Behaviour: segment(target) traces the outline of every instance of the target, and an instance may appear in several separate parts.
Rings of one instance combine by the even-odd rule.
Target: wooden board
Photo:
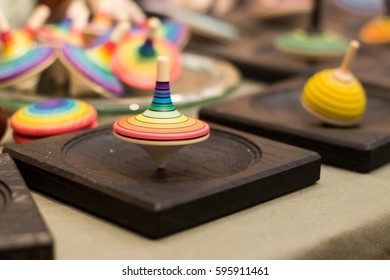
[[[29,191],[15,164],[12,159],[8,154],[0,154],[0,249],[0,259],[53,259],[53,242],[50,234],[38,211]]]
[[[378,89],[369,86],[365,87],[368,94],[368,104],[367,111],[360,126],[349,128],[339,128],[323,125],[318,121],[310,116],[302,107],[300,103],[300,98],[305,79],[299,79],[283,83],[269,89],[265,93],[227,102],[204,108],[200,112],[201,119],[218,123],[240,129],[263,136],[318,152],[322,156],[323,162],[340,167],[361,172],[369,172],[390,161],[390,123],[387,118],[390,111],[390,99],[379,96],[385,94],[386,90]]]
[[[210,138],[201,143],[185,147],[175,154],[164,170],[158,170],[143,150],[136,145],[116,139],[112,134],[112,127],[103,128],[48,138],[25,144],[8,146],[5,150],[11,154],[30,187],[149,237],[159,238],[243,209],[310,185],[319,180],[320,170],[320,158],[318,154],[248,134],[221,127],[213,127]]]
[[[241,8],[227,18],[231,22],[235,23],[242,30],[240,39],[236,41],[223,43],[196,36],[192,36],[188,47],[191,50],[222,58],[228,60],[238,66],[245,76],[255,79],[271,82],[276,82],[297,75],[316,72],[320,69],[338,66],[341,62],[341,58],[332,59],[320,61],[305,61],[301,59],[284,54],[277,50],[274,44],[275,38],[287,32],[300,28],[306,28],[308,20],[308,15],[303,15],[288,17],[284,19],[262,22],[257,21],[249,16],[249,12]],[[331,5],[330,1],[326,1],[327,3],[324,15],[324,21],[322,25],[325,30],[340,34],[350,39],[358,39],[358,32],[362,25],[371,18],[354,15]],[[359,51],[359,55],[354,65],[354,69],[358,69],[360,64],[372,58],[379,62],[380,54],[387,49],[383,47],[375,47],[363,45]]]

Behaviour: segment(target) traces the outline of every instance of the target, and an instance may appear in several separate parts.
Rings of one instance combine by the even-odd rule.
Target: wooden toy
[[[365,91],[361,84],[350,71],[350,66],[357,50],[359,46],[358,41],[352,41],[341,66],[335,69],[327,69],[317,73],[308,80],[304,87],[301,100],[304,109],[316,118],[325,123],[337,126],[349,126],[358,124],[365,110],[366,102]]]
[[[383,0],[334,0],[333,2],[337,5],[345,9],[354,13],[367,15],[380,13],[382,9],[382,4]]]
[[[373,19],[366,24],[361,28],[360,34],[360,38],[364,43],[369,44],[380,44],[389,43],[390,41],[390,0],[385,0],[384,3],[385,9],[384,14]]]
[[[360,172],[369,172],[385,164],[390,162],[390,155],[387,151],[390,147],[390,125],[386,117],[390,109],[390,98],[382,96],[389,93],[387,89],[380,88],[364,85],[367,95],[367,107],[364,117],[358,126],[343,127],[331,126],[322,124],[308,114],[303,108],[300,101],[303,87],[308,78],[299,78],[282,83],[270,88],[261,94],[219,104],[205,108],[200,111],[200,118],[212,122],[218,123],[267,137],[318,152],[321,156],[324,163]]]
[[[159,168],[164,168],[171,156],[181,148],[187,145],[202,142],[209,138],[210,129],[207,123],[186,116],[177,111],[172,103],[169,82],[169,75],[170,69],[168,57],[162,56],[157,58],[157,67],[156,84],[152,103],[146,111],[136,116],[126,117],[119,120],[113,125],[113,132],[116,137],[122,140],[137,144],[147,152]]]
[[[169,57],[171,63],[170,74],[171,82],[175,82],[179,77],[182,71],[182,64],[180,52],[176,47],[165,40],[155,37],[155,33],[160,24],[159,18],[149,18],[149,34],[145,36],[145,34],[134,34],[127,37],[119,46],[113,58],[112,64],[113,72],[125,83],[135,88],[148,90],[153,88],[155,84],[156,62],[157,57],[161,55]]]
[[[7,128],[7,116],[2,107],[0,107],[0,140],[1,140],[5,133]]]
[[[311,0],[302,0],[298,1],[290,0],[258,0],[253,2],[250,12],[260,19],[263,20],[273,19],[293,15],[310,13],[311,9]]]
[[[165,169],[158,169],[145,155],[144,151],[136,145],[127,144],[112,135],[112,126],[87,131],[61,135],[35,141],[20,145],[10,145],[4,149],[15,159],[18,167],[31,188],[40,191],[125,227],[152,238],[160,238],[232,213],[310,185],[319,180],[320,170],[320,158],[316,153],[219,126],[211,126],[210,139],[194,145],[189,145],[173,156]]]
[[[276,39],[276,47],[281,51],[285,53],[303,58],[313,59],[317,59],[341,56],[345,51],[348,45],[347,40],[335,34],[329,32],[323,31],[320,25],[321,20],[320,19],[322,11],[321,4],[322,6],[322,0],[313,1],[314,6],[310,18],[310,23],[307,30],[299,29],[281,36]]]
[[[54,24],[43,27],[37,34],[37,40],[44,44],[48,44],[56,48],[62,48],[62,45],[65,43],[73,44],[79,46],[84,46],[85,44],[83,33],[87,25],[89,19],[90,13],[88,8],[83,0],[73,0],[69,5],[66,11],[65,18],[58,24]]]
[[[7,154],[0,154],[0,248],[0,260],[7,260],[47,259],[53,259],[53,240],[36,206],[24,181],[11,157]]]
[[[130,27],[128,23],[122,22],[116,26],[115,30],[112,33],[109,40],[102,45],[89,49],[84,49],[80,47],[72,45],[65,45],[62,49],[59,56],[60,60],[71,73],[71,84],[72,88],[70,89],[71,95],[79,95],[85,92],[90,92],[92,91],[110,98],[124,94],[124,89],[121,83],[113,73],[111,69],[111,59],[118,44],[129,28]]]
[[[34,41],[35,32],[43,23],[49,15],[49,11],[47,6],[39,5],[27,22],[24,28],[17,32],[12,31],[7,20],[3,14],[0,14],[0,39],[3,45],[0,55],[0,87],[4,87],[12,85],[16,85],[20,88],[30,88],[36,85],[38,78],[37,74],[51,65],[57,57],[55,51],[51,48],[36,45]]]
[[[97,114],[95,109],[90,105],[82,101],[62,98],[57,98],[55,99],[50,99],[37,103],[32,104],[15,112],[10,119],[10,124],[14,131],[13,137],[16,143],[23,143],[40,138],[73,131],[97,126]]]

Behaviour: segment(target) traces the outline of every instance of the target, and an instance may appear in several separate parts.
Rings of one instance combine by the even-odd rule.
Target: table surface
[[[390,259],[390,170],[389,164],[368,174],[361,174],[325,165],[322,166],[320,182],[307,188],[182,232],[159,240],[151,240],[101,219],[38,193],[33,192],[33,196],[55,240],[55,255],[57,259]],[[258,92],[264,87],[260,84],[245,81],[233,94],[230,98]],[[197,107],[181,111],[190,115],[196,115]],[[9,130],[4,142],[10,141]],[[105,118],[102,123],[113,121]]]

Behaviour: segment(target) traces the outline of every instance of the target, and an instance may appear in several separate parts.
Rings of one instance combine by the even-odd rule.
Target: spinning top
[[[97,126],[96,120],[97,116],[96,110],[90,105],[82,101],[71,99],[57,98],[55,99],[48,99],[44,101],[32,104],[20,109],[13,114],[10,122],[11,126],[14,130],[14,139],[17,143],[21,143],[36,139],[45,137]]]
[[[0,109],[0,140],[1,140],[5,133],[7,126],[7,119],[6,114],[2,108],[1,106]]]
[[[36,8],[33,14],[29,19],[25,27],[21,30],[15,33],[11,30],[8,22],[4,15],[0,14],[0,39],[2,43],[2,49],[0,52],[0,87],[12,85],[29,80],[35,76],[54,62],[56,58],[55,52],[52,48],[40,46],[37,46],[33,40],[34,39],[35,31],[41,26],[48,16],[49,12],[48,7],[41,5]],[[37,83],[37,79],[34,79],[33,83]]]
[[[45,27],[41,29],[37,37],[37,40],[42,43],[48,44],[52,46],[57,48],[61,48],[64,43],[74,44],[80,46],[84,45],[83,31],[87,25],[90,14],[88,8],[83,0],[73,0],[68,7],[66,11],[65,19],[61,21],[58,25],[50,25]]]
[[[176,110],[171,100],[169,81],[169,57],[160,56],[157,60],[157,75],[153,100],[148,109],[141,114],[123,118],[115,122],[113,126],[113,132],[116,137],[122,140],[134,143],[143,148],[150,156],[159,168],[164,168],[171,155],[185,145],[197,143],[206,140],[209,136],[210,129],[207,123],[196,119],[185,116]]]
[[[102,45],[89,49],[84,49],[80,47],[72,45],[65,45],[61,51],[59,58],[65,66],[73,75],[71,75],[73,88],[71,90],[71,94],[77,94],[84,89],[80,88],[84,85],[95,92],[103,95],[109,97],[120,95],[124,93],[124,89],[121,83],[112,72],[111,67],[111,58],[118,44],[129,28],[129,23],[122,22],[116,26],[110,37],[111,38]]]
[[[310,0],[302,0],[298,1],[294,0],[257,0],[251,9],[255,15],[264,20],[283,17],[291,15],[300,14],[304,14],[310,12],[311,9]]]
[[[349,11],[360,14],[376,14],[380,12],[382,7],[382,1],[380,0],[334,0],[335,4]]]
[[[377,17],[373,19],[367,23],[363,26],[360,32],[360,38],[364,43],[371,44],[381,44],[390,42],[390,0],[384,0],[385,10],[385,14]]]
[[[365,110],[366,104],[365,92],[361,84],[349,70],[351,63],[360,44],[356,41],[352,41],[340,67],[336,69],[329,69],[321,71],[310,78],[305,85],[302,94],[301,102],[305,110],[316,118],[325,123],[337,126],[350,126],[358,123]]]
[[[177,80],[182,71],[181,56],[178,49],[176,47],[165,40],[155,37],[155,33],[161,22],[156,18],[149,18],[149,34],[130,34],[118,47],[113,59],[112,64],[113,70],[117,77],[130,86],[141,89],[152,89],[155,84],[156,62],[157,57],[161,55],[168,56],[171,62],[170,75],[172,82]]]
[[[336,57],[342,55],[345,51],[349,43],[344,39],[334,34],[322,31],[320,26],[321,6],[321,0],[314,0],[314,4],[310,19],[309,27],[306,31],[301,29],[293,31],[293,32],[283,35],[276,40],[276,47],[283,52],[304,58],[314,58],[316,59],[321,58]]]
[[[189,37],[189,30],[185,24],[171,19],[167,19],[162,22],[156,31],[156,37],[163,38],[181,49],[185,46],[188,41]],[[133,24],[132,27],[133,31],[139,31],[147,33],[149,29],[148,24],[148,18],[139,6],[139,5],[132,1],[126,1],[120,9],[116,14],[117,19],[121,21],[126,21],[130,20]]]

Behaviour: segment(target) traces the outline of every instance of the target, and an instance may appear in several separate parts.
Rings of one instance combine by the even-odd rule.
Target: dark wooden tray
[[[7,154],[0,154],[0,259],[53,259],[53,241],[39,213],[28,189],[16,166],[11,157]]]
[[[390,124],[388,117],[390,110],[390,99],[378,95],[385,95],[387,90],[366,86],[366,90],[368,94],[368,108],[361,125],[353,128],[339,128],[323,125],[305,112],[300,103],[300,97],[305,79],[298,79],[293,81],[289,81],[269,89],[265,93],[219,104],[202,109],[199,115],[202,119],[232,127],[318,152],[322,156],[323,162],[340,167],[361,172],[368,172],[390,161]]]
[[[164,170],[158,170],[142,149],[133,144],[118,140],[112,134],[111,126],[102,128],[44,139],[21,145],[11,145],[5,149],[15,160],[26,181],[30,187],[64,201],[137,232],[152,238],[159,238],[237,211],[310,185],[319,180],[320,170],[320,157],[315,153],[245,133],[221,127],[213,127],[210,138],[204,142],[186,147],[175,154]]]
[[[328,68],[337,66],[341,63],[341,58],[330,59],[321,61],[305,61],[298,58],[286,55],[277,50],[274,44],[275,38],[287,32],[292,31],[297,28],[305,28],[308,24],[308,15],[291,16],[283,19],[261,22],[257,21],[249,16],[249,12],[243,8],[237,10],[226,19],[236,24],[241,30],[241,37],[236,41],[223,43],[200,37],[192,36],[188,48],[191,50],[222,58],[230,61],[240,68],[244,76],[255,79],[270,82],[276,82],[284,79],[303,74],[312,73],[324,68]],[[326,4],[324,8],[323,24],[322,25],[324,29],[340,34],[350,39],[358,39],[358,32],[362,25],[371,18],[351,14],[332,5],[330,1],[324,1]],[[385,51],[384,47],[362,46],[353,69],[359,69],[361,63],[374,58],[377,62],[381,53]]]

